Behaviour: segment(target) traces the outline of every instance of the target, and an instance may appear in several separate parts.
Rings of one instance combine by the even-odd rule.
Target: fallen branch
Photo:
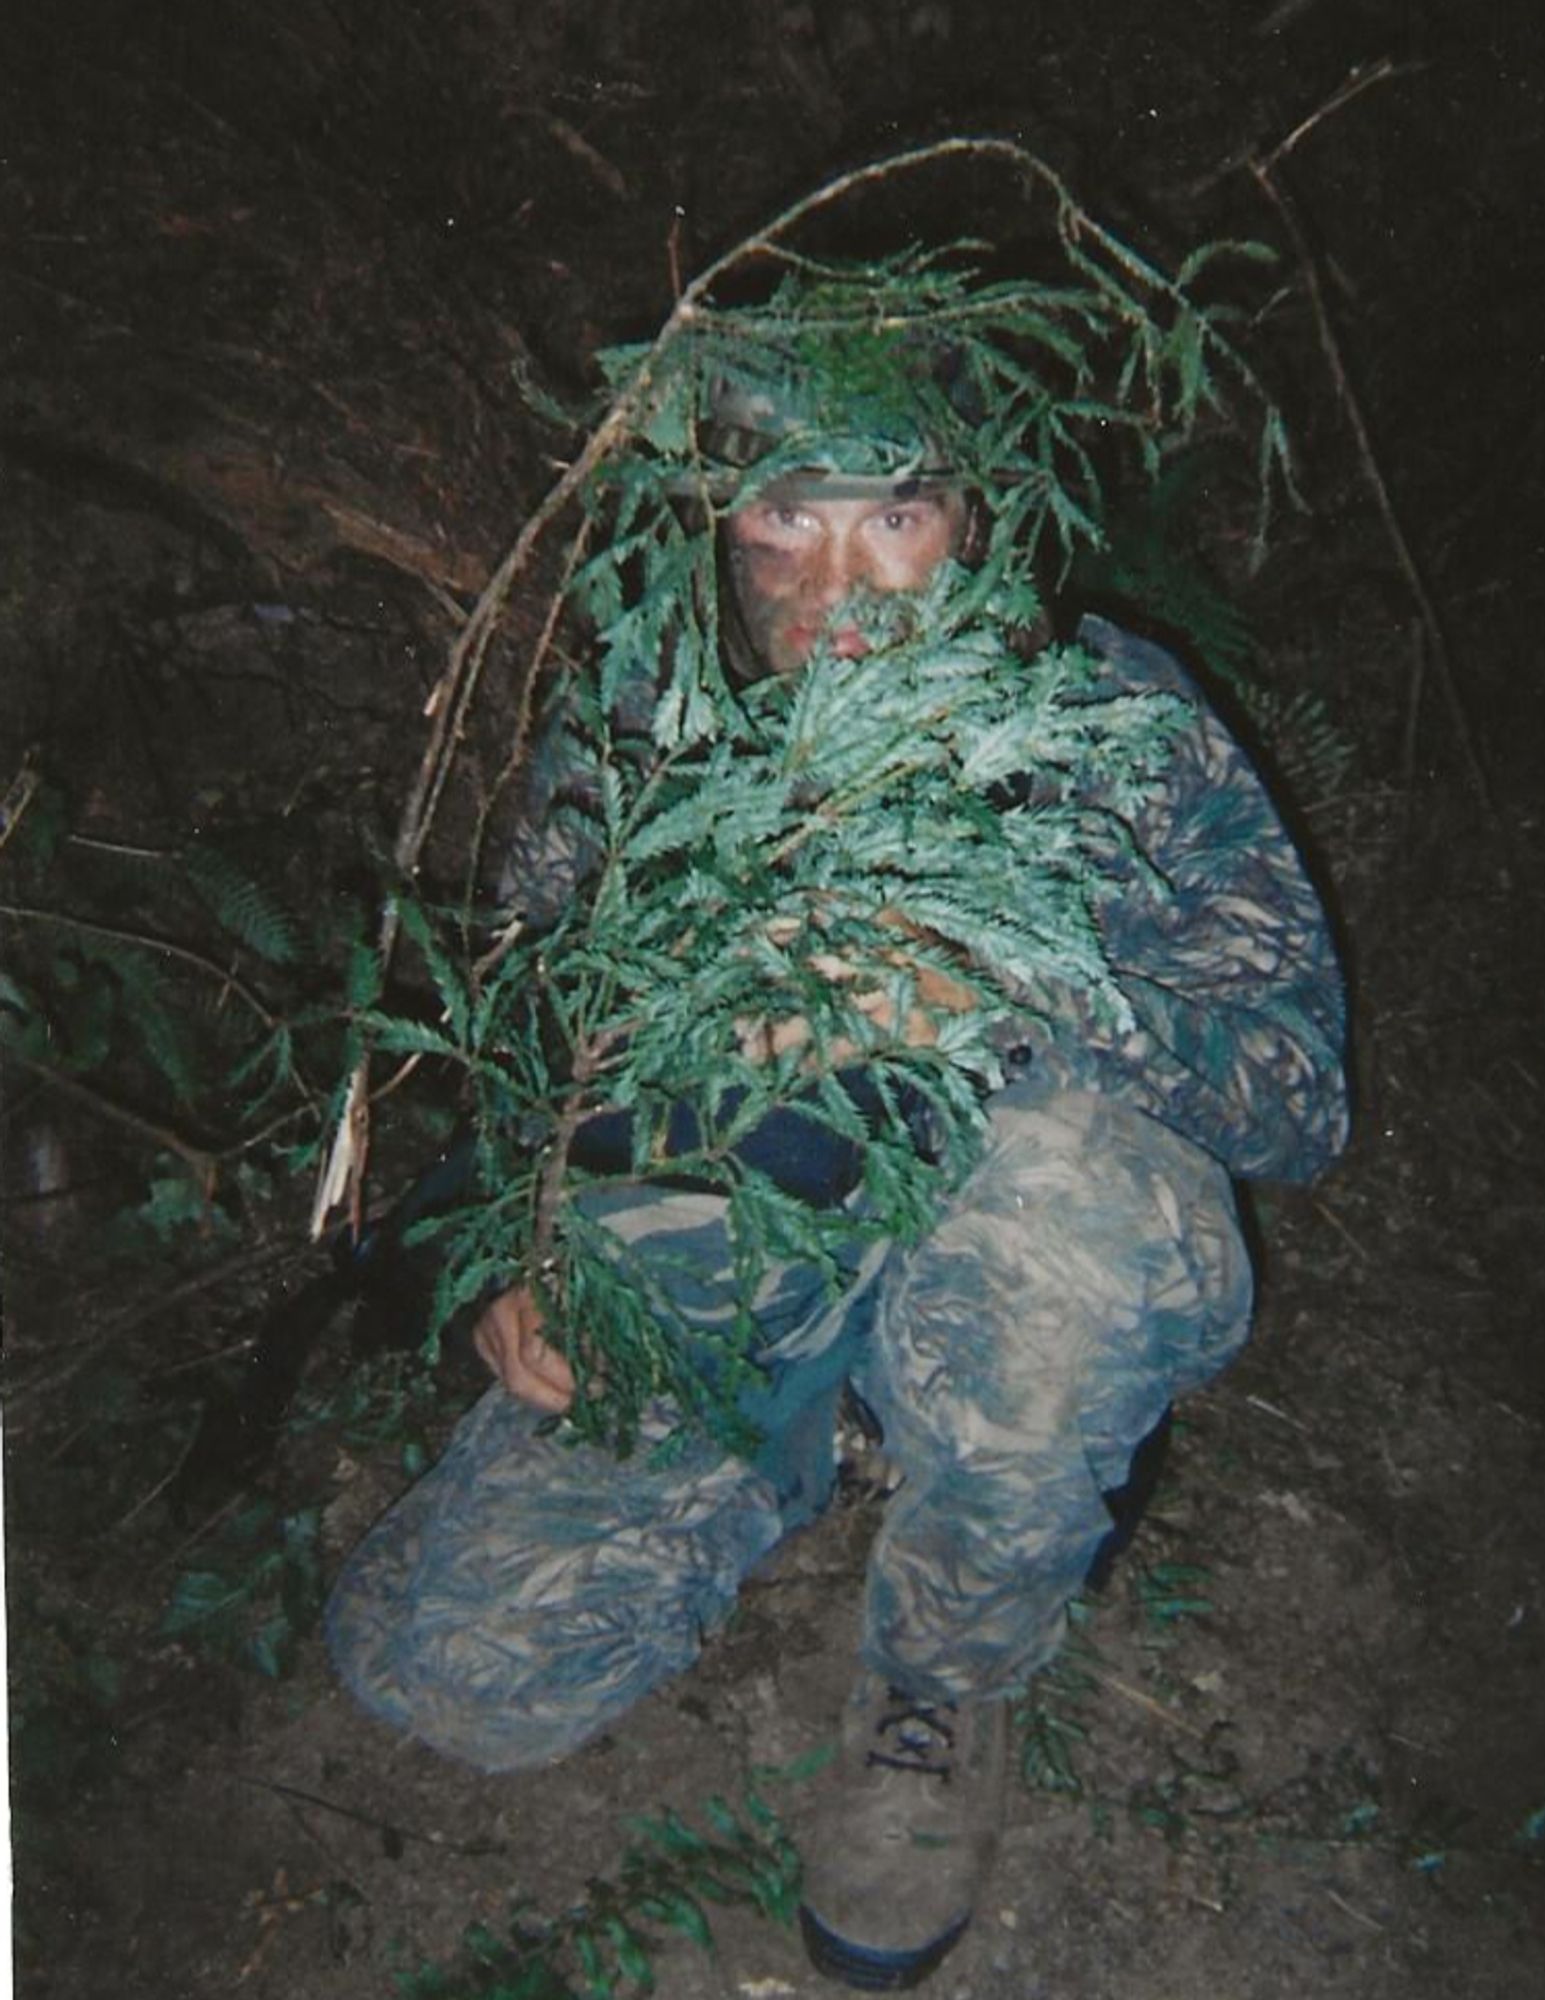
[[[1415,668],[1417,697],[1428,661],[1442,683],[1466,770],[1479,800],[1494,824],[1499,818],[1458,685],[1439,615],[1385,480],[1362,405],[1351,380],[1327,304],[1318,261],[1295,207],[1274,169],[1320,124],[1373,85],[1407,72],[1386,59],[1367,68],[1354,69],[1336,92],[1271,148],[1229,164],[1246,165],[1265,198],[1277,213],[1297,256],[1323,355],[1354,436],[1362,468],[1396,559],[1418,611],[1424,643],[1418,648]]]
[[[125,1105],[88,1084],[13,1047],[7,1047],[6,1057],[108,1120],[130,1129],[183,1159],[195,1173],[201,1198],[207,1203],[211,1198],[220,1156],[216,1150],[204,1146],[173,1129]]]
[[[280,1781],[234,1773],[236,1782],[342,1817],[376,1832],[388,1843],[413,1842],[432,1847],[439,1851],[467,1857],[499,1856],[508,1853],[507,1843],[497,1840],[462,1843],[449,1840],[436,1833],[424,1833]]]
[[[1203,1740],[1209,1732],[1107,1670],[1090,1666],[1083,1668],[1092,1678],[1144,1712],[1187,1734]]]
[[[610,194],[620,201],[630,199],[629,186],[622,172],[568,121],[546,111],[537,113],[544,127],[555,140],[590,172]]]
[[[4,847],[24,818],[41,786],[41,772],[38,765],[36,745],[25,751],[21,765],[0,802],[0,850]]]
[[[280,1025],[279,1019],[233,971],[195,950],[159,936],[143,933],[79,917],[71,913],[32,906],[0,903],[0,916],[72,929],[81,933],[163,954],[204,972],[242,1000],[271,1032]]]
[[[1334,93],[1301,121],[1280,141],[1263,153],[1255,138],[1240,146],[1198,179],[1185,186],[1185,197],[1191,201],[1205,194],[1234,173],[1259,161],[1270,170],[1323,122],[1341,110],[1368,89],[1421,69],[1423,64],[1397,64],[1387,56],[1370,65],[1354,67]]]
[[[1268,171],[1284,158],[1321,123],[1339,111],[1369,88],[1420,69],[1422,65],[1414,64],[1396,65],[1391,58],[1386,57],[1368,66],[1355,66],[1335,92],[1297,125],[1268,153],[1260,157],[1258,164]]]
[[[1385,481],[1360,401],[1351,382],[1325,300],[1317,261],[1292,203],[1263,160],[1251,160],[1250,169],[1261,190],[1281,218],[1297,253],[1323,352],[1355,438],[1361,462],[1398,565],[1404,575],[1420,618],[1426,646],[1418,651],[1418,672],[1425,658],[1431,661],[1444,690],[1462,756],[1476,794],[1490,818],[1497,820],[1496,808],[1456,679],[1441,622]]]
[[[339,500],[318,492],[315,497],[340,540],[351,549],[376,557],[428,585],[444,608],[459,620],[460,606],[442,594],[447,589],[471,590],[483,580],[484,567],[475,556],[444,547],[368,515]]]
[[[292,1246],[281,1243],[229,1258],[109,1317],[95,1327],[94,1331],[65,1352],[62,1360],[26,1379],[7,1382],[8,1403],[14,1408],[66,1383],[100,1353],[147,1320],[158,1317],[169,1308],[234,1279],[296,1257]],[[250,1335],[226,1347],[149,1371],[148,1380],[159,1380],[210,1365],[254,1345]]]

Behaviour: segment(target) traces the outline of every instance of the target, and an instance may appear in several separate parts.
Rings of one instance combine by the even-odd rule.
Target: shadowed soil
[[[470,603],[553,476],[556,444],[521,404],[518,375],[581,396],[598,346],[657,325],[674,283],[795,194],[859,157],[952,130],[1014,133],[1067,172],[1090,207],[1159,254],[1203,237],[1266,236],[1282,249],[1281,294],[1254,331],[1294,433],[1308,512],[1286,515],[1258,576],[1236,537],[1210,550],[1246,615],[1279,720],[1263,734],[1343,939],[1353,982],[1357,1125],[1348,1155],[1313,1191],[1259,1187],[1247,1199],[1261,1282],[1255,1339],[1231,1374],[1184,1409],[1165,1481],[1135,1544],[1021,1720],[1029,1765],[978,1921],[930,1987],[949,2000],[1301,2000],[1509,2000],[1538,1989],[1545,1958],[1542,1234],[1540,472],[1534,220],[1542,82],[1532,51],[1441,7],[1133,6],[635,4],[367,8],[350,0],[281,0],[261,14],[69,1],[13,9],[0,76],[9,157],[0,186],[0,790],[36,749],[87,839],[163,850],[215,836],[310,916],[365,903],[423,749],[422,707]],[[145,1224],[146,1201],[181,1168],[148,1130],[17,1059],[6,1075],[7,1514],[18,1990],[33,2000],[135,1995],[355,2000],[455,1957],[468,1926],[555,1915],[622,1862],[630,1818],[758,1791],[798,1836],[804,1780],[849,1684],[865,1550],[884,1501],[863,1485],[773,1557],[695,1669],[566,1765],[510,1779],[468,1773],[369,1721],[339,1690],[298,1602],[269,1676],[162,1622],[183,1577],[215,1561],[252,1498],[168,1506],[208,1382],[238,1373],[262,1313],[325,1266],[304,1244],[310,1175],[222,1163],[213,1207]],[[442,1370],[437,1406],[361,1428],[341,1329],[311,1364],[302,1412],[254,1492],[305,1525],[306,1580],[320,1585],[476,1389],[464,1357]],[[659,1943],[658,1990],[685,2000],[825,1994],[790,1929],[727,1909],[711,1957],[678,1937]],[[513,606],[429,871],[450,883],[508,739],[510,678],[546,604],[538,574]],[[893,197],[887,227],[969,229],[1004,197],[973,179]],[[1249,172],[1357,72],[1364,83],[1273,164],[1303,244]],[[1308,249],[1370,432],[1361,447],[1304,278]],[[1428,622],[1369,481],[1373,453],[1432,600]],[[40,948],[0,849],[8,967]],[[337,995],[342,929],[297,980],[295,1004]],[[189,904],[181,937],[217,958],[226,946]],[[1046,1743],[1067,1748],[1073,1771],[1047,1785]],[[1221,488],[1200,496],[1199,529],[1229,511]]]

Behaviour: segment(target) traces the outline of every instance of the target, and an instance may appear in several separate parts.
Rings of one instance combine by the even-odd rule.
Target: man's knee
[[[1098,1471],[1106,1483],[1120,1483],[1127,1454],[1174,1398],[1218,1370],[1242,1340],[1249,1320],[1250,1272],[1227,1176],[1199,1149],[1124,1103],[1085,1094],[1050,1095],[1010,1090],[994,1106],[992,1135],[982,1161],[925,1244],[896,1256],[882,1287],[862,1388],[904,1454],[909,1432],[928,1450],[983,1455],[1083,1428],[1097,1444]]]

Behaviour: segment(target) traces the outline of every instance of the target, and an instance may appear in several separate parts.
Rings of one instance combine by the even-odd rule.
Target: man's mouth
[[[822,639],[833,657],[844,659],[860,659],[873,650],[872,644],[855,625],[843,625],[829,632],[824,625],[801,624],[788,627],[786,638],[789,647],[800,658],[808,658]]]

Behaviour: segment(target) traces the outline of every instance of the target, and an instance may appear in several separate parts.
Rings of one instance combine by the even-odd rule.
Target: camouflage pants
[[[755,1466],[698,1447],[665,1469],[536,1436],[536,1417],[497,1388],[468,1413],[439,1464],[386,1515],[345,1565],[328,1609],[328,1637],[342,1678],[373,1712],[445,1752],[492,1771],[544,1763],[571,1751],[696,1656],[704,1636],[727,1617],[743,1576],[831,1490],[833,1408],[845,1371],[884,1425],[886,1451],[903,1475],[870,1558],[863,1649],[870,1666],[917,1694],[969,1700],[1018,1689],[1059,1643],[1067,1606],[1111,1522],[1102,1494],[1121,1485],[1133,1450],[1173,1400],[1222,1368],[1246,1334],[1252,1281],[1226,1174],[1200,1150],[1119,1099],[1014,1086],[995,1099],[988,1152],[926,1243],[907,1252],[894,1247],[859,1278],[860,1309],[827,1325],[808,1274],[781,1272],[761,1316],[791,1384],[815,1383],[790,1426],[816,1445]],[[712,1197],[634,1189],[614,1193],[608,1221],[641,1249],[695,1265],[707,1313],[724,1240]]]

